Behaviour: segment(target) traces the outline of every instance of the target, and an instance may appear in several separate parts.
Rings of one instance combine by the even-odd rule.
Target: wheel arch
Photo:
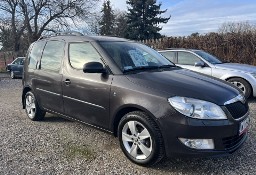
[[[253,92],[253,88],[250,82],[251,81],[249,81],[245,78],[237,76],[232,76],[225,79],[225,81],[227,81],[234,78],[238,78],[243,80],[247,82],[249,85],[251,89],[251,93],[250,96],[253,96],[251,95],[255,92]]]
[[[32,90],[31,87],[27,86],[23,88],[22,97],[22,106],[24,110],[25,108],[25,97],[26,93]]]
[[[128,105],[125,105],[117,109],[114,115],[113,116],[112,124],[111,126],[114,136],[117,137],[118,130],[118,126],[120,121],[124,115],[130,112],[136,111],[140,111],[145,113],[146,114],[155,121],[158,126],[159,126],[159,125],[156,118],[154,116],[151,112],[141,106],[135,105],[131,105],[132,104]]]

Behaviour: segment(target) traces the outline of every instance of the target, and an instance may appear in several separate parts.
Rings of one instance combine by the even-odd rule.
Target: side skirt
[[[112,131],[105,129],[102,128],[89,123],[87,123],[83,121],[77,119],[63,114],[57,112],[44,108],[45,111],[51,113],[59,115],[62,117],[67,119],[70,120],[82,123],[95,128],[109,133],[114,134]]]

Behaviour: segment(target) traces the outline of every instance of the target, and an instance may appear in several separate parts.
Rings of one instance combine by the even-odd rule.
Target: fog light
[[[191,139],[183,138],[179,138],[179,139],[185,146],[195,149],[214,149],[214,146],[213,139]]]

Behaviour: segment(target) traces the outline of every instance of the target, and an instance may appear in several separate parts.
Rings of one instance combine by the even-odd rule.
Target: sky
[[[171,15],[171,17],[167,24],[161,25],[163,27],[160,33],[169,36],[187,36],[193,33],[197,32],[201,34],[205,34],[211,32],[217,32],[219,28],[223,23],[228,22],[247,22],[254,25],[256,24],[256,0],[159,0],[157,1],[162,3],[161,9],[163,10],[167,9],[167,12],[161,16],[168,17]],[[110,0],[112,5],[114,9],[127,10],[126,0]]]

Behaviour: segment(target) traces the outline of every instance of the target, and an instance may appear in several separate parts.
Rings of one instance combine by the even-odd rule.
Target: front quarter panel
[[[115,117],[117,117],[117,113],[124,108],[128,108],[132,107],[147,113],[147,115],[151,116],[153,120],[155,120],[159,125],[159,120],[164,117],[173,117],[173,122],[182,123],[186,122],[183,117],[179,118],[174,117],[176,113],[175,109],[171,107],[167,99],[172,95],[168,94],[152,89],[143,87],[130,82],[125,76],[118,76],[118,75],[114,77],[112,84],[110,96],[110,114],[111,118],[110,127],[113,132],[114,128]]]
[[[212,73],[212,68],[208,66],[204,67],[197,67],[193,65],[187,65],[175,64],[178,66],[182,67],[182,68],[191,70],[197,72],[208,75],[210,75],[211,77]]]
[[[219,78],[223,80],[227,80],[226,81],[231,78],[241,78],[245,80],[251,85],[253,93],[253,96],[256,97],[256,79],[249,73],[242,72],[238,71],[227,70],[223,69],[214,68],[212,72],[214,77]]]

